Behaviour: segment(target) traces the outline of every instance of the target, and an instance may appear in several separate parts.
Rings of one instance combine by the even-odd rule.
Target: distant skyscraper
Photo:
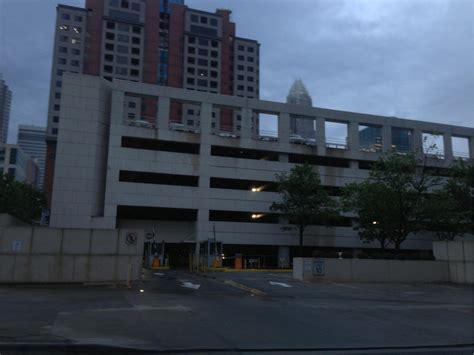
[[[300,105],[312,107],[312,99],[307,90],[301,79],[295,80],[290,89],[287,98],[287,104]],[[315,138],[314,120],[300,119],[292,116],[291,123],[291,133],[298,135],[304,138]]]
[[[6,143],[8,134],[9,123],[11,102],[12,94],[2,77],[0,73],[0,143]]]
[[[19,125],[17,144],[21,147],[23,151],[27,153],[36,163],[39,169],[39,179],[38,188],[43,189],[44,174],[46,154],[46,127],[33,126],[29,125]]]

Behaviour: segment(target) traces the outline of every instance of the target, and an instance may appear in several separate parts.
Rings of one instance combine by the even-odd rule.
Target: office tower
[[[5,143],[7,142],[9,123],[12,94],[2,77],[0,73],[0,143]]]
[[[312,99],[307,90],[301,79],[295,80],[290,89],[287,98],[287,103],[294,105],[300,105],[312,107]],[[315,131],[314,122],[309,120],[303,119],[299,119],[296,117],[292,117],[290,124],[292,134],[299,136],[303,138],[315,138]]]
[[[23,151],[20,146],[11,144],[2,144],[0,146],[0,173],[4,174],[8,174],[14,177],[18,181],[27,183],[38,187],[39,177],[39,170],[35,161],[29,157],[27,153]]]
[[[46,147],[46,128],[37,126],[27,125],[19,125],[17,143],[22,149],[26,153],[30,156],[31,159],[35,161],[39,168],[39,172],[38,187],[43,190],[44,172],[45,167]]]
[[[259,98],[259,43],[254,40],[236,37],[236,25],[231,20],[231,10],[218,9],[213,13],[188,8],[183,1],[159,0],[86,0],[85,8],[57,5],[57,12],[47,131],[47,153],[45,179],[45,190],[49,200],[51,196],[57,136],[61,112],[62,73],[69,72],[98,76],[111,81],[117,79],[176,87],[191,90],[254,98]],[[148,121],[156,117],[158,102],[152,98],[125,101],[124,117],[131,120]],[[180,129],[199,130],[199,110],[191,103],[187,105],[171,103],[172,121]],[[240,115],[226,108],[221,108],[212,113],[217,133],[240,128],[238,121]]]

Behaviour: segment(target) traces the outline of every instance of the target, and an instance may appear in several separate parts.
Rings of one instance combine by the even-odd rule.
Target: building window
[[[118,34],[117,39],[118,41],[128,43],[129,41],[129,36],[127,35]]]
[[[200,22],[203,24],[207,24],[208,23],[208,19],[207,17],[201,16],[200,18]]]
[[[62,82],[60,81],[56,81],[56,87],[60,88],[61,86],[62,88]]]
[[[238,74],[237,79],[242,81],[243,79],[244,81],[244,76],[243,75],[239,75]]]
[[[140,55],[140,49],[136,47],[133,47],[131,51],[132,53],[132,54],[136,55]]]
[[[198,54],[204,56],[208,56],[208,50],[199,48],[198,50]]]
[[[118,7],[119,2],[118,1],[120,0],[110,0],[109,3],[110,6],[113,7]]]
[[[218,62],[216,61],[211,61],[210,63],[211,67],[215,67],[214,68],[218,67]]]
[[[58,64],[63,64],[63,65],[67,63],[67,60],[64,58],[58,58]]]
[[[237,115],[237,121],[241,121],[241,115]]]
[[[244,66],[242,65],[238,65],[237,68],[238,70],[242,70],[243,71],[244,70]]]
[[[208,60],[204,59],[198,59],[198,65],[205,66],[209,65],[208,64]]]
[[[72,44],[80,44],[81,40],[80,38],[72,38],[71,41]]]
[[[194,85],[194,79],[192,78],[187,78],[187,84]]]
[[[109,54],[105,54],[104,58],[106,59],[104,60],[109,62],[113,61],[113,55]]]
[[[238,61],[239,60],[243,61],[245,58],[243,55],[239,55],[238,57]]]
[[[78,67],[79,65],[79,61],[77,60],[71,60],[70,63],[72,66]]]
[[[198,21],[198,16],[193,14],[191,14],[190,18],[191,22],[193,22],[197,23]]]
[[[59,104],[55,104],[54,107],[54,111],[59,111],[60,109],[60,105]]]
[[[68,31],[69,27],[68,25],[63,25],[65,24],[59,26],[59,30],[64,31]]]
[[[141,28],[137,26],[133,26],[132,31],[134,34],[141,34]]]
[[[73,55],[80,55],[80,50],[75,48],[74,47],[71,51]]]
[[[65,13],[63,13],[61,17],[63,20],[70,20],[70,15]]]
[[[139,45],[141,41],[139,37],[132,37],[132,42],[133,44],[137,44]]]
[[[238,50],[240,51],[244,51],[245,49],[245,47],[241,45],[238,45]]]
[[[73,30],[76,34],[80,34],[82,31],[81,27],[74,27]]]
[[[59,49],[59,53],[67,53],[68,51],[67,47],[64,47],[60,46]]]
[[[196,73],[195,72],[195,69],[190,67],[188,68],[187,69],[187,73],[192,74]]]
[[[119,75],[127,75],[128,73],[128,72],[127,68],[117,67],[115,69],[115,73]]]
[[[249,76],[247,77],[247,81],[252,82],[254,81],[254,78]]]
[[[56,128],[52,128],[52,133],[53,135],[57,135],[58,133],[58,129]]]
[[[130,73],[132,73],[129,75],[138,77],[139,75],[139,70],[135,69],[131,69]]]
[[[53,122],[57,123],[58,121],[59,123],[59,116],[53,116]]]
[[[192,120],[187,120],[187,125],[191,125],[190,126],[194,125],[194,121]]]
[[[211,70],[210,75],[212,78],[217,78],[218,74],[218,72],[216,71],[212,71]]]
[[[115,23],[113,22],[108,21],[106,24],[106,28],[109,29],[114,29],[115,27]]]
[[[207,86],[207,80],[202,79],[198,79],[197,81],[197,85],[200,86]]]
[[[140,12],[140,4],[138,3],[132,3],[131,7],[132,11]]]
[[[213,88],[217,88],[217,82],[215,81],[210,81],[210,87]]]
[[[115,35],[114,33],[106,32],[106,39],[110,40],[114,40],[115,39]]]
[[[110,43],[106,43],[105,45],[105,49],[108,50],[113,51],[114,49],[114,45]]]
[[[242,85],[237,85],[237,89],[240,90],[244,90],[244,86]]]
[[[254,68],[252,66],[248,66],[247,69],[249,72],[254,72]]]
[[[193,64],[195,63],[195,58],[193,57],[188,57],[187,60],[188,63]]]
[[[193,47],[188,47],[188,53],[191,54],[195,54],[195,48]]]
[[[117,45],[117,51],[120,53],[128,53],[128,47],[126,46],[121,45]]]
[[[77,14],[74,18],[74,21],[78,22],[82,22],[82,16],[77,16]]]
[[[188,43],[194,44],[195,42],[195,37],[189,36],[188,39]]]
[[[140,63],[139,59],[133,58],[131,60],[131,64],[134,65],[139,65]]]
[[[216,41],[211,41],[211,46],[215,48],[219,47],[218,46],[218,42]]]
[[[130,28],[130,25],[122,23],[118,23],[118,30],[124,32],[128,32]]]
[[[251,86],[247,86],[247,91],[252,92],[254,91],[254,88]]]
[[[252,57],[247,57],[247,61],[250,62],[254,62],[254,58]]]
[[[129,1],[125,0],[121,0],[121,8],[128,9],[129,7]]]
[[[210,25],[216,27],[217,27],[218,24],[217,19],[213,18],[211,18],[210,21]]]
[[[61,42],[67,42],[68,40],[68,36],[61,35],[59,38]]]
[[[61,97],[61,93],[57,92],[59,93],[55,93],[55,97],[56,99],[60,99]]]
[[[204,46],[208,46],[209,42],[209,40],[204,38],[199,38],[198,41],[199,45]]]
[[[210,52],[211,56],[212,57],[217,58],[218,56],[218,52],[216,51],[212,51]]]
[[[118,56],[116,58],[116,62],[120,64],[123,64],[128,65],[128,57]]]
[[[201,77],[207,77],[208,75],[208,71],[203,69],[198,69],[198,75]]]
[[[113,71],[113,67],[110,65],[104,65],[104,72],[108,73],[112,73]]]

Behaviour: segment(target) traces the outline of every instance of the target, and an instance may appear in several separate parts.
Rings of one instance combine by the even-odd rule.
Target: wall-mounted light
[[[380,222],[375,221],[372,222],[373,225],[376,225]]]

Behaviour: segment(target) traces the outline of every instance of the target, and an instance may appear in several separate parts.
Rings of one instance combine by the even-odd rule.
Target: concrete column
[[[359,149],[359,124],[358,122],[350,121],[348,126],[349,134],[349,148],[353,151],[358,151]]]
[[[422,131],[418,129],[414,129],[412,133],[413,135],[413,140],[412,138],[413,144],[413,151],[415,155],[418,159],[423,159],[424,154],[423,147],[423,138]]]
[[[278,267],[281,268],[289,268],[290,262],[290,250],[289,246],[279,246],[278,249]]]
[[[168,97],[159,97],[158,102],[158,107],[157,120],[156,125],[159,130],[168,130],[169,128],[170,105],[170,98]]]
[[[212,114],[212,107],[213,107],[211,103],[203,102],[202,104],[201,102],[200,113],[200,121],[201,133],[201,137],[211,134]]]
[[[278,116],[278,138],[279,142],[288,143],[289,143],[290,129],[290,115],[287,113],[280,112]]]
[[[454,156],[452,144],[452,135],[449,133],[443,133],[444,156],[445,161],[447,164],[451,164],[454,160]]]
[[[382,125],[382,140],[383,152],[387,152],[387,151],[391,150],[392,141],[391,140],[391,126],[384,125],[383,127]]]
[[[198,209],[195,230],[196,239],[195,250],[195,258],[194,260],[195,266],[198,266],[200,255],[200,241],[207,241],[210,223],[209,222],[209,209]]]
[[[241,123],[240,121],[241,129],[241,139],[251,139],[252,135],[252,109],[248,108],[242,108],[241,111]]]
[[[470,159],[474,159],[474,137],[470,137],[468,138],[469,140],[469,157]]]
[[[124,118],[124,106],[125,96],[124,91],[114,90],[113,89],[111,100],[111,124],[122,124],[122,122]]]
[[[326,145],[325,124],[325,119],[317,116],[316,121],[316,139],[317,151],[319,155],[325,155],[326,153]]]

